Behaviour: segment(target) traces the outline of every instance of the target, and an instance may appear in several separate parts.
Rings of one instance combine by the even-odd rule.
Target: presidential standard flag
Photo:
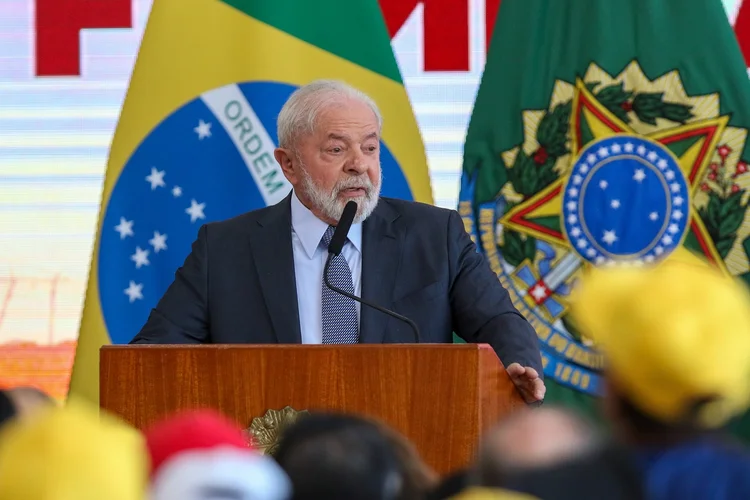
[[[720,0],[503,0],[466,139],[459,212],[518,308],[538,331],[548,387],[547,401],[575,405],[593,411],[594,397],[602,393],[602,356],[588,338],[583,338],[568,314],[568,300],[582,269],[620,260],[643,266],[668,258],[696,261],[696,255],[730,275],[750,281],[750,222],[747,208],[750,108],[750,89],[745,64]]]
[[[286,99],[297,87],[316,79],[341,79],[374,97],[384,117],[381,157],[384,180],[382,195],[431,203],[432,199],[424,148],[391,47],[386,27],[376,0],[345,2],[337,0],[155,0],[110,152],[99,220],[70,392],[98,402],[98,355],[101,345],[127,343],[139,330],[189,252],[200,225],[280,202],[291,190],[272,154],[277,142],[276,117]]]

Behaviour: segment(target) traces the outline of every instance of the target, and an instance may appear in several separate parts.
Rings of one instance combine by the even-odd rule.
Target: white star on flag
[[[636,169],[633,179],[637,182],[640,183],[646,178],[646,175],[643,169]]]
[[[664,245],[671,245],[673,241],[671,236],[669,235],[665,235],[661,240]]]
[[[129,298],[129,302],[132,303],[138,299],[143,299],[142,288],[143,290],[143,284],[137,284],[131,280],[128,288],[123,291]]]
[[[678,196],[676,197],[675,197],[673,201],[675,206],[680,206],[683,204],[684,200],[682,197]]]
[[[664,251],[663,247],[659,246],[657,246],[656,248],[655,246],[654,252],[657,256],[661,255]]]
[[[191,206],[184,211],[191,216],[191,223],[193,223],[199,219],[205,219],[204,209],[206,204],[204,203],[198,203],[195,199],[191,199]]]
[[[631,143],[629,142],[625,144],[624,147],[625,152],[630,153],[633,151],[634,147],[635,146]]]
[[[657,212],[651,212],[649,216],[650,220],[652,221],[656,221],[658,218],[659,217]]]
[[[615,230],[611,230],[607,231],[604,231],[604,233],[602,239],[606,244],[611,245],[618,240]]]
[[[657,162],[657,167],[661,170],[663,170],[667,168],[668,164],[667,160],[661,159]]]
[[[586,240],[584,239],[579,239],[577,243],[577,245],[579,249],[583,249],[587,247],[588,246]]]
[[[134,236],[133,227],[134,221],[127,221],[124,217],[120,217],[120,223],[114,228],[120,235],[121,240],[129,236]]]
[[[139,269],[144,265],[149,265],[150,263],[148,259],[149,252],[151,251],[142,249],[140,247],[136,247],[135,254],[131,255],[131,260],[135,261],[136,268]]]
[[[577,238],[579,235],[580,237],[581,232],[580,228],[576,227],[573,227],[571,231],[571,236],[575,238]]]
[[[574,214],[570,214],[567,219],[569,224],[575,224],[577,221],[578,220],[576,215]]]
[[[595,260],[596,264],[600,265],[604,263],[605,262],[605,258],[604,257],[600,255],[601,256],[597,256]]]
[[[576,197],[578,195],[578,191],[576,188],[572,188],[568,190],[568,194],[572,197]]]
[[[180,186],[176,186],[172,189],[172,193],[174,197],[180,197],[182,194],[182,190]]]
[[[654,151],[650,151],[647,156],[647,159],[653,163],[657,162],[658,156]]]
[[[566,205],[567,209],[570,211],[575,211],[577,207],[577,206],[576,202],[572,201],[569,201]]]
[[[592,248],[589,248],[586,253],[588,257],[592,258],[596,256],[596,250]]]
[[[668,170],[665,174],[666,179],[670,181],[674,179],[675,177],[675,175],[673,171],[672,170]]]
[[[547,296],[547,292],[545,288],[545,287],[540,284],[538,284],[533,287],[530,294],[534,297],[534,299],[538,301],[543,299]]]
[[[579,168],[579,172],[582,174],[586,174],[589,170],[589,168],[588,166],[584,164]]]
[[[646,149],[643,145],[639,145],[637,149],[637,153],[642,156],[644,156],[646,153]]]
[[[577,185],[581,184],[583,180],[583,178],[579,175],[574,175],[573,178],[573,183]]]
[[[619,208],[620,206],[620,201],[617,199],[615,199],[611,201],[611,207],[615,209]]]
[[[157,231],[154,231],[154,237],[148,241],[153,246],[155,254],[162,250],[166,250],[167,248],[166,242],[167,236],[166,234],[161,234]]]
[[[588,162],[593,164],[594,163],[597,161],[597,156],[592,153],[587,156],[587,160]]]
[[[675,183],[670,184],[670,186],[672,193],[678,193],[680,190],[680,184],[675,182]]]
[[[605,180],[601,180],[599,184],[599,187],[604,190],[605,189],[608,187],[608,182]]]
[[[676,224],[673,223],[668,226],[668,231],[673,234],[675,234],[679,232],[679,228],[677,224]]]
[[[600,157],[605,157],[609,155],[609,151],[607,147],[602,146],[602,147],[599,148],[597,152]]]
[[[207,137],[211,137],[211,122],[207,123],[202,120],[199,120],[199,125],[194,128],[194,130],[198,135],[199,140],[202,140]]]
[[[613,144],[611,147],[612,152],[616,154],[618,154],[620,153],[622,148],[621,147],[619,144]]]
[[[154,190],[158,187],[165,187],[164,177],[166,172],[157,170],[156,168],[152,167],[151,170],[151,174],[145,178],[151,185],[151,189]]]
[[[647,255],[645,258],[645,262],[647,263],[651,263],[655,260],[653,255]]]
[[[683,213],[679,210],[674,210],[672,213],[672,218],[676,220],[680,220],[683,216]]]

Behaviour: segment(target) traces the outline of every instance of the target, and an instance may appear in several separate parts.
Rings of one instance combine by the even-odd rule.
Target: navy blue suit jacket
[[[424,343],[451,343],[453,331],[468,342],[490,344],[506,366],[515,361],[542,371],[538,340],[533,328],[512,304],[509,296],[467,233],[457,212],[424,204],[382,197],[374,212],[363,224],[362,297],[410,318],[418,325]],[[249,212],[228,220],[210,223],[201,227],[191,252],[141,330],[131,343],[175,344],[180,343],[301,343],[293,258],[290,196],[278,204]],[[409,343],[414,341],[412,330],[403,322],[363,305],[361,309],[360,343]]]

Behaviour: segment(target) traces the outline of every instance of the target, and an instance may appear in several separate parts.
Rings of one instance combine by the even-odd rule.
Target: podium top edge
[[[441,349],[468,350],[493,349],[489,344],[474,344],[470,343],[464,344],[432,343],[399,343],[397,344],[136,344],[102,345],[100,350],[152,349],[214,349],[249,350],[272,349],[279,350],[283,349],[350,350],[393,350],[416,349]]]

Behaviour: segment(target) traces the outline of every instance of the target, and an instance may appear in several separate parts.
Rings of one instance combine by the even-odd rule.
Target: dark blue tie
[[[355,301],[328,288],[323,280],[322,285],[322,344],[352,344],[358,342],[358,324]],[[351,270],[343,254],[340,253],[332,259],[328,272],[328,277],[331,284],[354,295],[354,288]],[[326,251],[336,228],[329,226],[322,239],[323,246]]]

